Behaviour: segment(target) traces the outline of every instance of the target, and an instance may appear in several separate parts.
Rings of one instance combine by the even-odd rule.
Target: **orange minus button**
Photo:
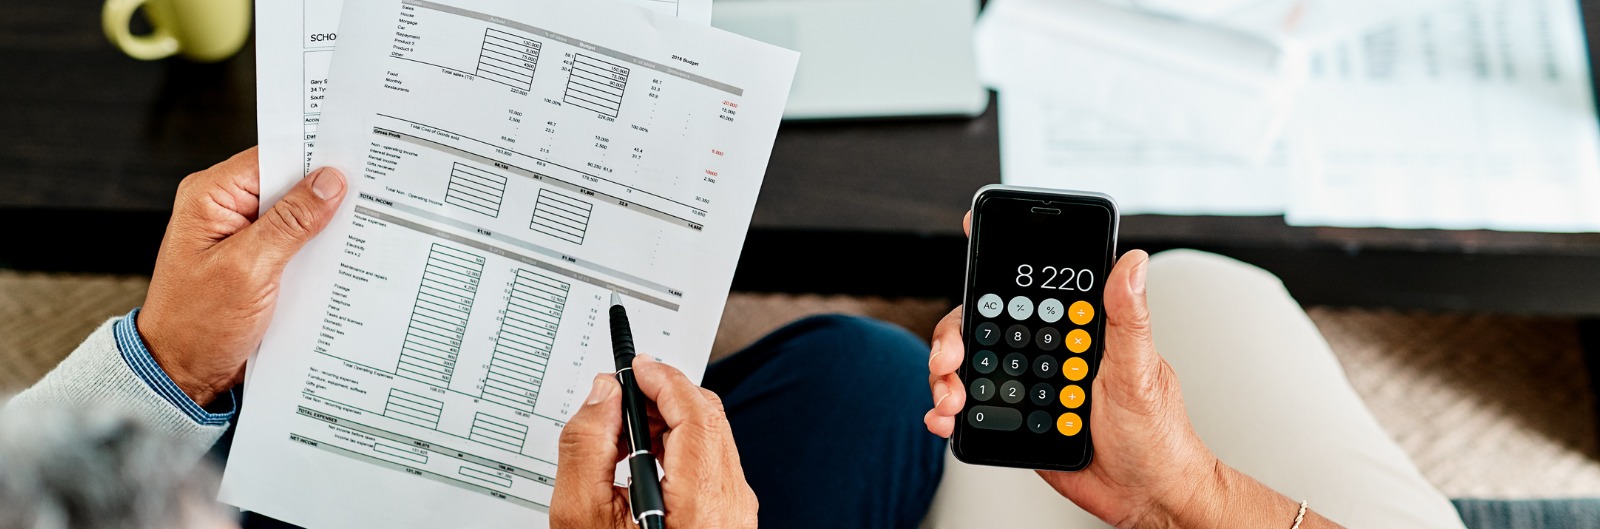
[[[1088,373],[1088,366],[1086,361],[1081,357],[1074,356],[1066,359],[1062,365],[1062,371],[1065,377],[1071,381],[1079,381],[1084,379]]]
[[[1073,436],[1078,434],[1082,428],[1082,419],[1075,413],[1070,412],[1061,415],[1057,421],[1057,428],[1060,433],[1066,436]]]

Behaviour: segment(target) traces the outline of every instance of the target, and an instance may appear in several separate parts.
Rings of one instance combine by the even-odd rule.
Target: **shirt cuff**
[[[140,309],[136,308],[113,324],[113,334],[121,356],[134,373],[147,385],[159,395],[198,424],[205,426],[215,426],[226,425],[236,414],[237,402],[231,391],[219,395],[209,410],[199,405],[183,392],[159,366],[146,347],[135,323]]]

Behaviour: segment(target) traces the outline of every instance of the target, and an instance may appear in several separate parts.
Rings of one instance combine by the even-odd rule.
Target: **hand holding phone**
[[[1008,445],[1002,439],[989,446],[951,444],[958,457],[981,464],[1042,468],[1030,461],[1045,461],[1053,469],[1079,467],[1081,472],[1040,470],[1039,475],[1054,489],[1090,513],[1116,526],[1140,526],[1140,519],[1171,515],[1189,500],[1228,489],[1217,482],[1238,473],[1220,464],[1190,425],[1176,374],[1155,349],[1145,296],[1145,280],[1150,258],[1137,249],[1122,256],[1096,281],[1104,334],[1095,337],[1097,355],[1086,388],[1086,401],[1077,414],[1085,420],[1080,448],[1069,440],[1060,454],[1028,444]],[[931,433],[950,438],[967,419],[971,361],[979,350],[968,338],[981,317],[974,304],[984,294],[972,285],[983,280],[969,273],[966,303],[946,316],[935,328],[929,366],[933,407],[924,418]],[[969,237],[984,237],[1003,224],[980,212],[976,209],[970,213]],[[1057,245],[1071,244],[1075,239],[1048,234],[1022,235]],[[1000,451],[997,461],[980,459],[986,449]],[[968,261],[989,259],[995,253],[981,253]],[[1011,432],[1025,438],[1033,433],[1027,428]]]
[[[1093,456],[1089,416],[1093,405],[1092,379],[1098,365],[1105,322],[1101,292],[1114,255],[1118,215],[1114,201],[1105,195],[988,185],[974,198],[963,322],[966,360],[959,369],[967,400],[956,419],[952,447],[956,458],[968,463],[1068,471],[1086,468]]]

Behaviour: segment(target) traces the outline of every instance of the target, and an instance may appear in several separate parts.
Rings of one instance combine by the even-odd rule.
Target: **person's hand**
[[[1071,473],[1041,471],[1040,475],[1055,489],[1088,512],[1119,528],[1159,526],[1176,510],[1182,510],[1224,468],[1195,433],[1188,420],[1176,374],[1154,348],[1145,297],[1145,273],[1149,255],[1137,250],[1126,253],[1111,271],[1104,288],[1104,308],[1107,325],[1102,358],[1091,396],[1095,401],[1090,414],[1094,458],[1087,470]],[[930,387],[936,404],[924,418],[929,431],[949,437],[966,399],[966,389],[956,373],[966,356],[961,333],[961,307],[946,315],[935,330],[930,360]]]
[[[667,526],[711,529],[756,527],[758,502],[746,481],[721,400],[712,392],[696,386],[679,370],[641,355],[632,364],[637,383],[660,416],[651,431],[660,433],[657,456],[663,469],[662,484]],[[549,512],[552,529],[619,529],[636,527],[630,518],[627,489],[614,486],[615,467],[627,452],[620,441],[623,428],[621,387],[609,372],[596,377],[591,395],[564,427],[559,442],[558,470]]]
[[[243,380],[245,362],[261,342],[276,301],[281,271],[298,250],[326,226],[346,192],[344,176],[332,168],[320,169],[298,182],[283,199],[257,219],[260,191],[257,148],[252,148],[212,167],[186,177],[180,184],[143,308],[137,318],[137,328],[160,368],[192,399],[202,407]]]

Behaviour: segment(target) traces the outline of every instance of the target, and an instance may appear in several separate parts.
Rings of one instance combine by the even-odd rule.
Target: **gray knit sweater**
[[[113,334],[113,325],[119,318],[113,318],[99,327],[71,354],[35,385],[19,394],[5,404],[7,409],[18,407],[115,407],[164,432],[198,456],[207,451],[226,430],[227,425],[209,426],[201,425],[159,394],[134,372],[119,349]]]

